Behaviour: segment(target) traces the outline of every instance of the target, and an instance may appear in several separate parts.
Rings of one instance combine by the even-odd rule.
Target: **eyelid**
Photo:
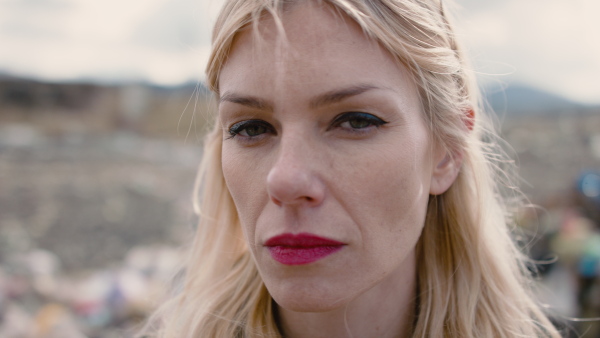
[[[230,129],[238,128],[243,126],[247,126],[249,124],[256,124],[264,126],[270,128],[268,129],[273,129],[273,128],[270,123],[267,122],[263,120],[257,119],[249,119],[247,120],[243,120],[232,124],[228,129],[232,130]]]
[[[345,112],[340,114],[335,117],[331,125],[327,130],[329,130],[340,125],[342,123],[357,118],[367,120],[373,125],[377,127],[388,123],[388,122],[377,116],[373,114],[359,111],[352,112]]]
[[[276,133],[275,128],[269,123],[263,120],[257,119],[247,119],[249,120],[244,120],[234,123],[227,128],[227,132],[231,135],[226,139],[229,139],[238,136],[241,131],[250,126],[255,125],[259,125],[265,128],[267,132]],[[261,136],[259,135],[255,136],[244,136],[247,138],[253,138]]]

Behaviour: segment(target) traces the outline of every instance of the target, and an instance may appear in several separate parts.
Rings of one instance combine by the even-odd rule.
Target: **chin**
[[[348,302],[348,294],[340,290],[335,288],[333,284],[327,285],[324,283],[307,283],[305,280],[297,283],[286,281],[288,282],[275,282],[271,288],[269,285],[271,283],[266,283],[268,289],[271,295],[277,304],[289,311],[302,312],[325,312],[334,310],[344,305]]]

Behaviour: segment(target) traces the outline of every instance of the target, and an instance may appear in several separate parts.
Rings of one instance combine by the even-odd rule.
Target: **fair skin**
[[[285,43],[272,21],[262,20],[260,42],[249,29],[238,36],[220,75],[219,121],[223,127],[222,167],[226,183],[237,209],[246,240],[265,284],[278,306],[279,323],[285,337],[402,337],[410,334],[414,317],[416,289],[416,246],[422,231],[429,194],[442,194],[453,182],[458,172],[457,156],[445,161],[447,153],[432,142],[423,118],[415,84],[408,75],[408,71],[378,44],[364,36],[358,25],[326,6],[305,2],[284,13]],[[283,234],[308,233],[343,243],[341,250],[309,264],[287,265],[275,260],[265,245],[269,238]]]

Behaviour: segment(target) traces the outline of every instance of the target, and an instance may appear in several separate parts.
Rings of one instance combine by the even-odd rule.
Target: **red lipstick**
[[[286,265],[297,265],[308,264],[317,261],[342,249],[345,243],[326,238],[316,236],[311,234],[305,233],[293,234],[289,233],[273,237],[267,240],[265,245],[270,252],[274,260]]]

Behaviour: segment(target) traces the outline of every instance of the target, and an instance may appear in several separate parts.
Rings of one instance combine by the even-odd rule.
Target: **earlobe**
[[[437,164],[433,170],[430,188],[430,195],[439,195],[444,193],[453,183],[456,179],[462,165],[463,159],[462,153],[456,153],[454,154],[448,154],[440,161]]]

